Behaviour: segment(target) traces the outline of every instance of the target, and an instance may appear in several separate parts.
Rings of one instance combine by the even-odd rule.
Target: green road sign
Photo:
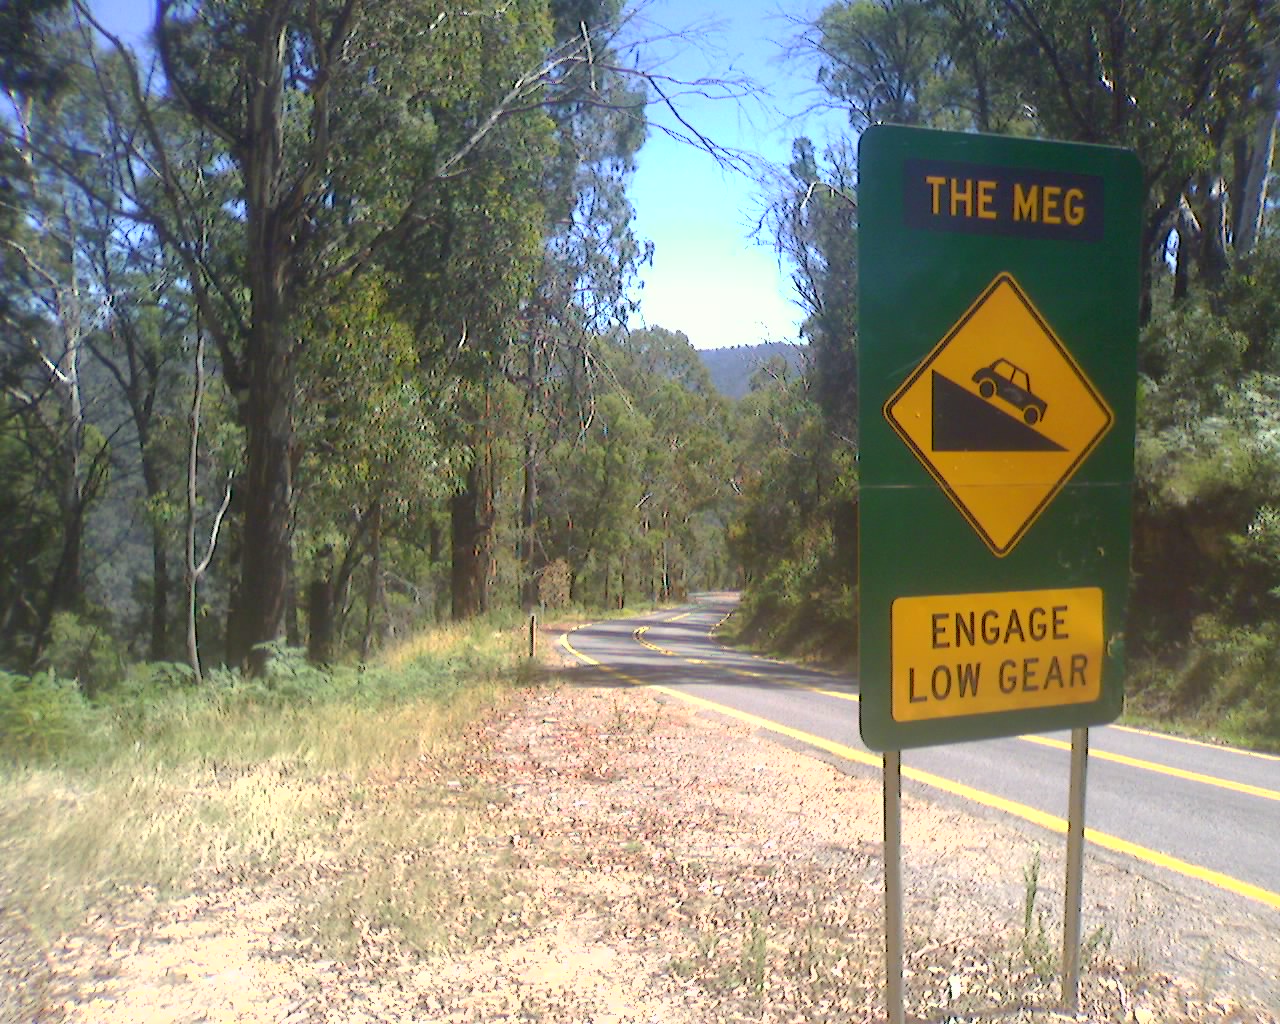
[[[1115,719],[1122,707],[1123,641],[1129,570],[1142,175],[1132,152],[1110,148],[876,125],[863,134],[859,148],[859,383],[860,435],[859,576],[860,728],[868,747],[886,750],[1100,724]]]

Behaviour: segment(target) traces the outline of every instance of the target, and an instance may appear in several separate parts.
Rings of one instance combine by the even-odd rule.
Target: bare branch
[[[228,470],[222,499],[211,526],[207,549],[203,557],[196,567],[195,574],[197,578],[202,578],[210,565],[214,556],[220,530],[231,502],[232,496],[234,476],[234,470]]]

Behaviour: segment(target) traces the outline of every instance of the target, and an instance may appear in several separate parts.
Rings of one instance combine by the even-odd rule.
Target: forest
[[[837,0],[809,20],[793,17],[786,52],[846,127],[828,139],[796,138],[790,166],[759,175],[766,210],[757,241],[775,246],[803,310],[802,366],[778,357],[758,369],[745,396],[725,398],[678,324],[634,330],[635,280],[652,248],[636,235],[626,186],[655,104],[668,101],[619,0],[507,0],[464,7],[447,0],[158,0],[145,47],[116,38],[84,0],[7,0],[0,8],[0,74],[8,96],[0,142],[0,718],[10,724],[54,690],[92,703],[138,677],[200,687],[212,668],[260,677],[292,649],[317,665],[362,662],[397,638],[436,623],[496,614],[680,600],[697,588],[742,588],[741,635],[774,649],[851,660],[857,604],[857,133],[880,122],[1127,146],[1142,160],[1145,193],[1129,693],[1133,710],[1273,746],[1280,741],[1280,249],[1272,159],[1280,99],[1280,8],[1260,0]]]

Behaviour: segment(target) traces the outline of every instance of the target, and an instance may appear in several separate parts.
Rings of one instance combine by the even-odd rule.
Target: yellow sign
[[[884,415],[996,556],[1010,552],[1110,428],[1115,416],[1049,325],[1009,273],[1002,273],[992,282],[884,406]]]
[[[1092,702],[1100,698],[1104,649],[1103,596],[1100,587],[1001,593],[906,597],[891,602],[891,714],[895,721],[904,722]]]

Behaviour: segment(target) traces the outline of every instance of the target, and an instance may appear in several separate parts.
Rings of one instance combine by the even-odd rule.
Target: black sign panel
[[[1099,242],[1104,237],[1104,190],[1102,177],[1074,173],[990,166],[950,161],[908,160],[904,162],[903,201],[905,222],[910,229],[1012,236],[1058,241]]]

